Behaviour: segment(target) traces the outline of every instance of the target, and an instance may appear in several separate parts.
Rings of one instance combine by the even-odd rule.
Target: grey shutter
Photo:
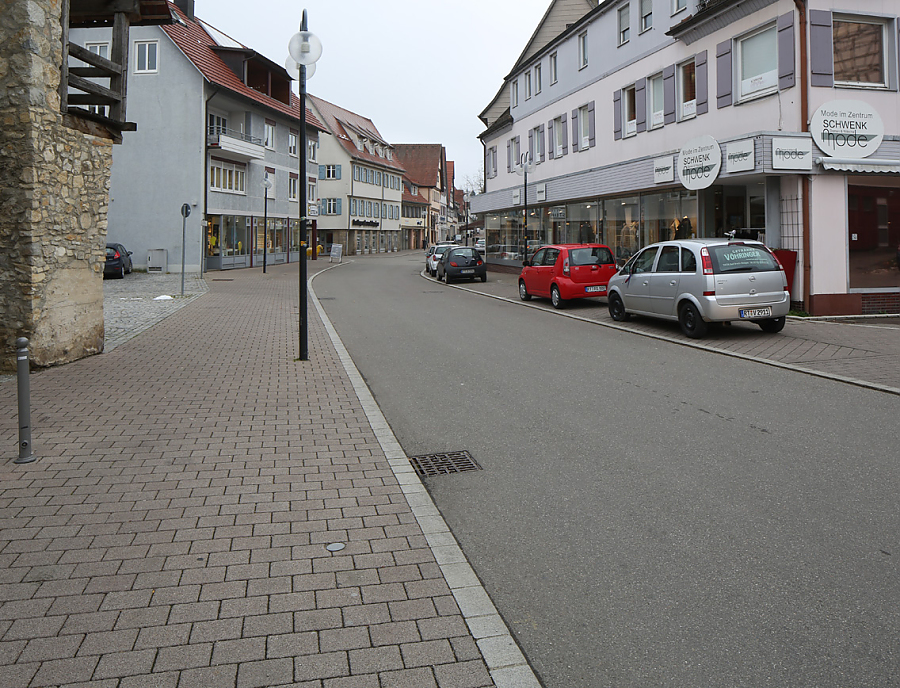
[[[545,132],[545,125],[541,124],[539,131],[539,142],[540,142],[538,147],[540,155],[539,156],[539,162],[544,162],[545,158],[546,143]]]
[[[491,154],[491,148],[485,148],[484,169],[484,175],[486,179],[491,178],[491,168],[490,164]]]
[[[531,161],[534,162],[535,160],[535,152],[534,129],[530,129],[528,135],[528,150]]]
[[[781,91],[795,86],[795,54],[794,31],[794,15],[792,11],[778,17],[777,26],[778,79],[778,86]]]
[[[507,172],[512,172],[512,139],[507,141]]]
[[[663,70],[664,102],[664,123],[668,124],[676,122],[676,92],[675,65],[670,65]]]
[[[326,199],[322,198],[324,199],[320,199],[319,203],[320,207],[320,213],[321,215],[325,215],[327,206]]]
[[[321,180],[325,180],[325,165],[319,165],[319,177],[317,177]]]
[[[588,105],[589,133],[589,146],[594,147],[596,143],[595,130],[595,101],[591,101]]]
[[[342,211],[341,212],[342,204],[342,199],[337,197],[336,202],[336,215],[341,215]]]
[[[336,179],[339,180],[341,179],[341,165],[336,165]]]
[[[564,113],[561,117],[562,139],[562,154],[563,156],[567,155],[568,151],[568,130],[566,125],[567,115]]]
[[[646,86],[647,80],[645,78],[639,80],[635,85],[636,132],[643,132],[647,130],[647,116],[646,93]]]
[[[727,40],[717,45],[716,58],[717,80],[717,108],[722,108],[731,106],[733,102],[732,96],[734,77],[733,79],[732,56],[732,40]]]
[[[708,68],[707,51],[703,51],[695,56],[696,101],[696,115],[708,113]]]
[[[572,132],[572,148],[573,152],[577,152],[579,149],[579,143],[578,116],[578,109],[574,109],[571,114]]]
[[[553,119],[548,122],[548,136],[547,147],[550,160],[555,158],[555,142],[554,123]]]
[[[622,110],[621,103],[622,91],[618,90],[613,93],[614,113],[614,140],[618,140],[622,139]]]
[[[809,57],[811,74],[810,85],[821,87],[833,87],[834,83],[833,50],[833,36],[832,15],[831,11],[815,10],[809,10],[810,43],[809,50]]]

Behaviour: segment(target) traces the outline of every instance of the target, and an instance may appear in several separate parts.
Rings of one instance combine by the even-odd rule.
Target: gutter
[[[809,70],[807,28],[807,11],[806,0],[794,0],[799,16],[800,48],[800,63],[801,131],[809,133]],[[811,208],[810,197],[810,175],[803,175],[801,179],[802,193],[802,210],[803,238],[802,242],[803,262],[803,295],[804,311],[810,312],[811,265],[810,213]]]

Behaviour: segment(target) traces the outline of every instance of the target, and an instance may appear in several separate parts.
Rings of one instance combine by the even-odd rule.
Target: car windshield
[[[606,247],[589,247],[570,249],[569,254],[571,266],[593,265],[608,264],[615,263],[611,251]]]
[[[762,272],[779,270],[780,266],[772,254],[762,246],[749,244],[735,243],[724,245],[715,245],[709,247],[715,273],[744,272]]]
[[[462,249],[456,249],[452,252],[451,256],[469,257],[471,258],[480,257],[477,253],[473,248],[464,248]]]
[[[106,256],[109,257],[114,257],[116,252],[116,249],[112,247],[107,247],[106,250]]]

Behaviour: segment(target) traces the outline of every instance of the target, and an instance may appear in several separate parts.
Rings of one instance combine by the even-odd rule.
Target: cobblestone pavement
[[[635,316],[630,321],[619,323],[613,322],[608,313],[605,299],[586,299],[570,302],[560,315],[582,318],[605,326],[678,343],[682,345],[738,356],[900,394],[900,316],[887,316],[826,319],[791,317],[782,332],[776,335],[763,333],[758,326],[747,323],[735,323],[730,326],[713,327],[707,336],[700,340],[691,339],[682,334],[677,323]],[[516,274],[488,272],[488,282],[458,282],[450,286],[515,302],[523,306],[553,310],[549,300],[536,298],[527,303],[519,301]]]
[[[6,447],[0,472],[0,686],[14,688],[72,687],[113,688],[271,688],[288,685],[309,688],[535,688],[539,685],[387,425],[329,322],[309,306],[309,362],[297,362],[298,267],[290,265],[207,276],[209,292],[166,312],[139,295],[141,282],[153,286],[148,295],[178,292],[154,275],[107,286],[122,311],[108,313],[116,328],[135,330],[156,322],[138,336],[119,338],[104,354],[31,374],[34,463],[18,466],[15,379],[0,380],[0,446]],[[329,267],[317,260],[311,272]]]

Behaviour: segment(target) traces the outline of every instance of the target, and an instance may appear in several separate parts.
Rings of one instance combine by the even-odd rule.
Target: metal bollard
[[[32,451],[30,414],[30,389],[28,339],[21,337],[16,340],[17,354],[18,411],[19,417],[19,458],[13,463],[22,464],[36,461]]]

